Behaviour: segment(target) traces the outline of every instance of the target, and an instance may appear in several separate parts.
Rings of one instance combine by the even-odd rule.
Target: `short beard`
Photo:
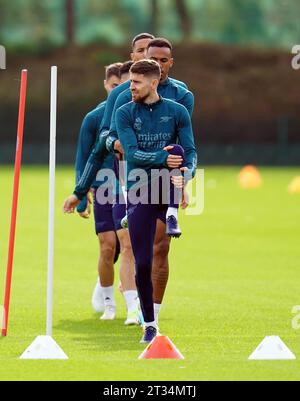
[[[148,94],[142,97],[138,97],[136,100],[132,100],[136,103],[144,103],[150,95],[150,93],[148,93]]]

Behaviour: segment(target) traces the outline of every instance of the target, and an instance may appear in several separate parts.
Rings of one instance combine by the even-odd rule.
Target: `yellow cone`
[[[255,166],[249,165],[248,165],[243,168],[242,169],[239,174],[239,183],[241,187],[246,189],[253,188],[257,188],[261,186],[262,184],[262,179],[260,174],[258,170]]]
[[[300,176],[296,177],[291,181],[291,182],[288,187],[288,191],[291,193],[300,193]]]

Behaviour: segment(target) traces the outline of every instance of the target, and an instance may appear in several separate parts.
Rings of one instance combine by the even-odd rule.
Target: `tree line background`
[[[290,48],[294,41],[296,36],[300,37],[300,0],[113,0],[109,1],[89,0],[53,0],[49,1],[31,0],[0,0],[0,41],[11,47],[20,46],[33,50],[41,46],[58,46],[68,44],[85,44],[97,41],[118,45],[125,43],[134,35],[142,31],[148,31],[165,36],[176,41],[210,41],[229,44],[254,45],[269,47]]]
[[[131,40],[135,34],[146,31],[169,38],[174,44],[175,65],[170,75],[186,82],[195,95],[195,107],[193,121],[200,162],[217,164],[252,163],[286,165],[291,164],[300,165],[300,123],[299,110],[300,72],[291,68],[291,50],[294,44],[300,43],[300,0],[50,0],[0,0],[0,43],[7,48],[7,70],[0,70],[0,163],[12,163],[14,155],[20,68],[28,68],[28,94],[24,148],[24,161],[31,163],[48,163],[49,113],[49,69],[51,65],[58,65],[58,162],[63,163],[74,163],[78,134],[83,116],[107,96],[103,88],[104,66],[117,61],[126,61],[129,57]]]

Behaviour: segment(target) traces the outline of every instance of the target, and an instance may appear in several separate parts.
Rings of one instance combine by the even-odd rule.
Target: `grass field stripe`
[[[8,319],[10,299],[12,276],[14,249],[16,225],[18,202],[19,185],[21,165],[22,155],[23,136],[24,128],[25,110],[27,86],[27,70],[22,70],[21,75],[20,97],[19,102],[19,109],[18,120],[17,137],[16,150],[15,165],[14,178],[13,195],[11,215],[10,235],[9,240],[9,245],[7,265],[6,282],[4,302],[2,329],[2,336],[6,336],[8,327]]]
[[[49,167],[49,203],[48,226],[48,268],[47,291],[47,318],[46,333],[48,336],[52,336],[52,327],[53,305],[53,276],[54,254],[54,223],[55,201],[55,177],[56,155],[56,137],[57,91],[57,67],[53,66],[51,69],[51,88],[50,111],[50,144]]]

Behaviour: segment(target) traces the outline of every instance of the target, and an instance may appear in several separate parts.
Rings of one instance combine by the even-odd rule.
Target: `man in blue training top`
[[[173,101],[160,97],[157,91],[161,72],[158,62],[151,60],[142,60],[134,64],[130,70],[132,101],[119,108],[116,113],[116,124],[120,139],[127,163],[128,203],[128,216],[129,230],[136,266],[136,282],[145,324],[145,330],[141,342],[146,343],[151,341],[157,335],[157,325],[154,314],[152,274],[153,250],[157,221],[162,212],[166,213],[169,201],[164,201],[164,186],[152,171],[163,168],[177,169],[182,166],[183,161],[191,177],[195,173],[197,157],[190,116],[185,107]],[[170,154],[171,145],[178,142],[184,150],[184,156]],[[136,181],[140,176],[137,169],[141,169],[147,173],[146,182]],[[135,203],[136,187],[137,182],[139,193],[143,193],[140,203]],[[159,188],[159,202],[153,202],[153,193]],[[145,193],[142,187],[147,188]]]
[[[133,42],[133,51],[132,56],[137,57],[143,54],[139,49],[144,49],[144,53],[148,57],[158,60],[162,66],[162,70],[159,88],[165,96],[183,103],[192,114],[194,103],[192,93],[185,89],[186,85],[179,81],[169,78],[169,71],[172,66],[174,61],[172,55],[172,45],[168,40],[161,38],[156,41],[148,37],[149,34],[141,34],[141,39],[138,35]],[[122,148],[117,138],[116,131],[114,128],[114,118],[112,124],[112,130],[108,139],[107,138],[109,132],[110,120],[112,112],[115,102],[119,96],[125,102],[129,101],[127,97],[132,95],[128,90],[130,83],[128,81],[114,89],[108,98],[102,125],[100,138],[89,159],[86,168],[88,173],[76,188],[77,195],[81,197],[88,189],[91,181],[100,167],[104,156],[107,152],[105,145],[106,141],[110,150],[122,153]],[[170,239],[166,233],[166,215],[162,212],[157,222],[157,229],[154,247],[153,275],[155,316],[157,321],[169,276],[169,267],[168,256],[170,244]],[[183,205],[187,207],[187,201],[183,199]],[[147,35],[147,38],[143,38],[143,35]],[[124,92],[125,99],[121,93]]]
[[[125,324],[139,324],[139,315],[137,309],[138,300],[134,277],[134,260],[128,231],[123,229],[121,225],[121,220],[126,213],[126,205],[122,202],[118,202],[119,195],[118,192],[112,210],[113,219],[116,232],[120,243],[121,253],[121,258],[120,275],[123,295],[126,303],[128,312]],[[112,109],[109,104],[114,104],[114,97],[119,91],[122,92],[125,88],[129,87],[129,75],[130,61],[123,64],[120,70],[121,80],[121,84],[108,93],[108,97],[102,109],[102,117],[97,128],[97,135],[101,130],[107,123],[109,128]],[[144,58],[148,43],[155,37],[147,33],[143,33],[136,36],[132,42],[132,46],[131,59],[135,61]],[[113,288],[112,284],[105,288],[105,297],[110,304],[105,308],[105,312],[102,318],[109,319],[115,318],[115,304],[113,298]],[[93,293],[92,302],[96,310],[103,310],[102,304],[103,292],[98,282]],[[82,180],[84,167],[89,155],[94,147],[96,141],[95,134],[93,130],[95,140],[92,148],[85,152],[86,158],[81,160],[81,173],[76,176]],[[97,171],[108,167],[105,161],[110,158],[105,146],[105,154],[98,164],[98,168],[94,171],[96,177]],[[98,205],[98,209],[97,217],[101,220],[100,208],[104,212],[103,216],[112,212],[108,210],[110,205]],[[113,283],[113,266],[108,270],[106,284]],[[84,210],[87,202],[85,197],[79,206],[80,210]],[[105,241],[102,246],[111,249],[109,241]],[[87,213],[84,211],[82,217]],[[117,185],[117,193],[118,189],[119,185]],[[90,184],[92,185],[93,179]]]
[[[184,150],[185,165],[193,175],[197,160],[190,117],[185,107],[171,100],[163,99],[158,95],[157,90],[161,72],[157,62],[149,60],[143,60],[134,64],[131,69],[131,84],[132,96],[134,101],[122,106],[116,113],[117,130],[120,136],[121,144],[125,152],[125,158],[128,164],[128,209],[129,231],[136,264],[136,282],[145,323],[145,331],[142,342],[150,342],[157,333],[157,324],[154,317],[153,290],[151,277],[153,254],[153,247],[157,221],[161,213],[166,214],[168,204],[161,201],[157,204],[149,203],[132,204],[131,194],[135,183],[129,179],[136,168],[144,169],[147,173],[145,185],[151,184],[151,170],[164,167],[174,169],[179,168],[183,162],[183,156],[171,155],[168,151],[171,144],[179,142]],[[67,214],[72,212],[82,194],[76,192],[65,201],[64,210]],[[154,182],[154,189],[159,186]]]
[[[98,265],[99,279],[94,290],[92,298],[92,304],[96,312],[104,312],[100,320],[111,320],[115,318],[116,314],[116,307],[113,290],[114,274],[115,251],[118,246],[118,241],[116,241],[116,231],[119,238],[120,232],[126,232],[121,226],[117,218],[118,215],[122,216],[125,210],[124,205],[112,205],[112,202],[107,204],[100,204],[96,198],[96,190],[105,182],[95,180],[92,185],[94,201],[94,211],[95,227],[96,233],[99,239],[100,251],[100,256]],[[96,141],[97,135],[103,116],[106,102],[102,102],[99,106],[86,115],[82,124],[78,144],[76,162],[76,180],[78,182],[82,174],[87,160]],[[120,240],[121,244],[121,257],[120,274],[124,297],[127,308],[127,317],[125,325],[138,324],[138,302],[135,282],[133,278],[133,271],[128,271],[133,268],[134,260],[132,252],[123,249],[124,244]],[[106,78],[104,82],[104,86],[108,94],[116,87],[120,84],[122,78],[128,79],[130,65],[126,66],[121,63],[116,63],[106,67]],[[90,213],[90,207],[86,196],[78,206],[77,210],[81,217],[88,218]],[[102,165],[102,169],[113,169],[115,156],[111,154],[106,156]]]
[[[154,288],[154,302],[155,318],[158,322],[158,315],[161,307],[167,284],[169,275],[169,266],[168,255],[170,247],[170,238],[168,233],[175,231],[180,236],[180,231],[177,226],[173,231],[171,224],[173,220],[172,215],[178,220],[178,212],[177,208],[168,208],[167,215],[163,212],[158,217],[154,247],[154,256],[152,277]],[[181,82],[169,77],[170,70],[174,63],[172,52],[173,50],[172,45],[167,39],[161,38],[155,38],[148,43],[146,57],[159,63],[161,70],[160,82],[158,86],[158,92],[162,97],[173,100],[185,106],[191,117],[194,107],[194,97],[192,93],[183,86]],[[123,150],[118,137],[115,120],[115,114],[117,109],[131,100],[131,93],[130,88],[121,93],[118,97],[116,101],[112,117],[109,136],[106,142],[108,149],[122,154]],[[182,203],[182,207],[187,207],[186,192]],[[166,219],[169,223],[166,228]]]
[[[100,209],[107,214],[112,212],[113,219],[121,250],[121,262],[120,271],[121,287],[127,308],[127,318],[124,325],[138,324],[140,315],[138,311],[138,300],[135,282],[134,271],[134,259],[128,231],[121,226],[121,221],[126,213],[126,205],[122,198],[122,191],[118,181],[117,183],[113,208],[111,205],[98,205],[99,214],[98,212],[99,219],[101,219]],[[125,62],[120,69],[120,84],[108,93],[108,97],[105,103],[100,123],[97,129],[97,135],[108,125],[109,130],[111,116],[115,99],[125,89],[129,87],[129,70],[132,64],[131,62]],[[144,58],[148,43],[155,37],[148,33],[143,33],[136,36],[132,42],[132,51],[130,55],[132,60],[136,61]],[[112,267],[108,271],[106,283],[108,286],[105,291],[109,302],[104,314],[104,318],[111,319],[115,317],[116,313],[115,303],[113,299],[113,267],[109,260],[108,264]],[[93,293],[92,302],[97,310],[102,310],[103,290],[98,282]],[[97,167],[94,171],[96,177],[98,170],[107,168],[106,159],[110,157],[104,142],[105,153],[97,165]],[[84,164],[81,164],[82,168],[80,178],[82,179],[83,172],[86,163],[97,141],[95,136],[94,143],[88,154]],[[114,156],[115,161],[112,165],[118,180],[119,176],[118,165]],[[110,243],[107,241],[103,243],[103,247],[110,247]],[[79,206],[84,204],[85,199]],[[105,212],[106,208],[110,210]],[[91,180],[90,186],[93,184]]]

